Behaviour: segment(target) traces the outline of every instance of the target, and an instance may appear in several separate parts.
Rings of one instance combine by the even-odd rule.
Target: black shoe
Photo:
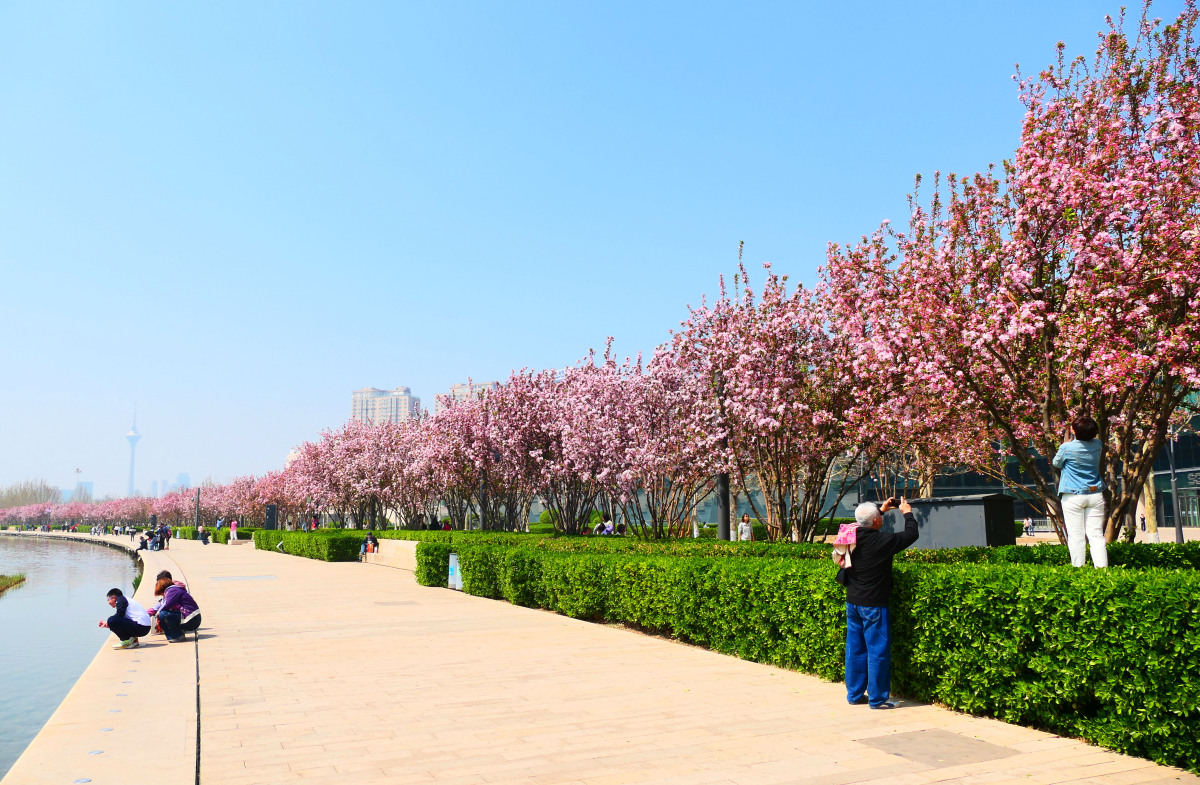
[[[848,700],[849,705],[861,705],[868,702],[868,698],[864,695],[854,700]]]

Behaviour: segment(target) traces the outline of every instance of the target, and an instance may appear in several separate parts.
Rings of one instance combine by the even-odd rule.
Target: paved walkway
[[[626,783],[804,783],[808,785],[964,783],[1017,783],[1103,785],[1200,781],[1193,775],[1024,728],[913,703],[886,713],[846,705],[842,685],[631,632],[416,584],[410,572],[371,565],[322,563],[253,549],[251,545],[219,546],[177,541],[170,552],[203,608],[205,622],[198,645],[202,707],[200,781],[217,785],[273,783],[543,783],[547,785]],[[168,782],[148,770],[142,775],[94,782]],[[139,652],[100,652],[106,658]]]

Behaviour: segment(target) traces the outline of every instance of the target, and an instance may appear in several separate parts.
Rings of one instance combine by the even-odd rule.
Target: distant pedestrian
[[[1098,569],[1109,566],[1104,536],[1105,504],[1103,493],[1105,485],[1099,474],[1099,467],[1103,446],[1098,437],[1098,425],[1090,416],[1080,415],[1069,424],[1067,433],[1075,438],[1062,444],[1053,459],[1052,464],[1061,471],[1058,486],[1072,567],[1083,567],[1086,563],[1086,551],[1090,544],[1093,565]]]
[[[115,613],[106,619],[99,622],[99,627],[108,629],[118,638],[119,643],[113,645],[114,649],[130,649],[139,647],[139,638],[150,633],[151,621],[146,609],[134,600],[125,597],[120,589],[114,588],[107,593],[108,604],[114,609]]]
[[[748,514],[743,514],[741,521],[738,526],[737,537],[738,541],[746,542],[753,541],[753,528],[750,522],[750,518]]]
[[[230,522],[229,529],[230,527],[230,541],[234,541],[238,540],[238,522],[236,518],[233,518]]]
[[[845,652],[845,680],[848,702],[852,704],[867,702],[872,709],[890,709],[898,705],[890,699],[891,633],[889,606],[893,580],[892,573],[893,557],[918,539],[918,526],[907,499],[900,498],[898,506],[895,499],[887,499],[881,508],[870,502],[861,503],[855,510],[857,528],[852,566],[847,567],[844,561],[838,563],[845,568],[847,634]],[[903,532],[887,533],[880,531],[884,514],[897,506],[904,515],[905,528]]]
[[[1146,530],[1146,520],[1145,515],[1140,515],[1140,530],[1145,533]]]

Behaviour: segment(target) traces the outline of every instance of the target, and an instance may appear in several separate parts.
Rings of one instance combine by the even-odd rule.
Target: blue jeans
[[[182,622],[182,615],[179,611],[160,610],[157,615],[164,634],[167,638],[180,638],[186,632],[195,631],[200,625],[202,619],[198,613],[187,622]]]
[[[851,704],[861,702],[865,692],[871,707],[878,707],[890,698],[890,654],[891,636],[889,608],[862,606],[846,603],[847,632],[845,658],[845,682],[848,700]]]

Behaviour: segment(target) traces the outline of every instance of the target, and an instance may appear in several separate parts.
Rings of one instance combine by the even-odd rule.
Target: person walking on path
[[[235,541],[238,539],[237,532],[238,522],[236,518],[235,518],[230,521],[229,528],[230,526],[230,534],[229,538],[231,541]]]
[[[890,700],[890,666],[891,632],[889,606],[893,580],[892,573],[893,557],[916,541],[919,535],[917,522],[906,499],[900,498],[898,506],[893,499],[888,499],[881,508],[870,502],[861,503],[854,512],[858,527],[852,567],[845,569],[847,634],[845,652],[845,679],[848,703],[853,704],[868,702],[872,709],[894,709],[897,704]],[[894,533],[882,533],[883,514],[898,507],[904,516],[905,531]],[[844,561],[839,561],[839,566],[845,567]]]
[[[1060,470],[1060,481],[1058,486],[1072,567],[1083,567],[1086,563],[1086,546],[1090,545],[1093,564],[1097,568],[1108,567],[1106,544],[1104,537],[1105,503],[1103,492],[1105,485],[1099,474],[1099,467],[1103,446],[1098,438],[1098,426],[1093,418],[1080,414],[1068,426],[1075,439],[1062,443],[1051,463]]]
[[[98,627],[109,629],[120,641],[112,647],[116,649],[133,649],[139,646],[138,638],[150,634],[151,620],[145,608],[135,601],[125,597],[119,588],[112,588],[107,594],[108,604],[116,611],[113,615],[99,622]]]

